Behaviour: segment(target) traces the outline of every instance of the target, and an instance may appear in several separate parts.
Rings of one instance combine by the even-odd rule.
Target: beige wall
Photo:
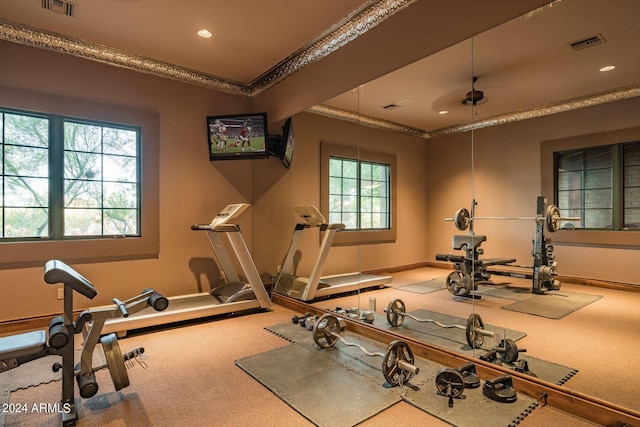
[[[433,260],[436,253],[451,251],[451,234],[467,234],[456,229],[452,223],[442,221],[446,217],[452,217],[457,209],[463,207],[470,208],[472,197],[478,200],[476,215],[480,216],[521,217],[536,216],[536,196],[545,195],[549,203],[554,203],[552,189],[541,183],[541,142],[584,135],[593,144],[593,135],[637,127],[640,123],[640,98],[626,100],[525,121],[478,130],[471,133],[437,138],[429,143],[429,206],[428,227],[430,234],[428,245],[427,258]],[[554,246],[559,273],[564,275],[640,284],[640,277],[633,267],[639,258],[640,234],[634,233],[636,245],[622,248],[609,246],[605,239],[595,246],[587,246],[559,243],[560,233],[547,233]],[[485,257],[515,257],[519,264],[532,265],[531,251],[535,228],[534,221],[476,221],[475,233],[487,235],[487,241],[482,246],[485,250]],[[636,133],[635,140],[640,140],[640,134]],[[602,144],[612,143],[604,138]],[[471,149],[473,137],[473,154]]]
[[[0,41],[0,55],[3,59],[0,74],[0,85],[78,99],[80,105],[84,100],[154,112],[159,118],[158,169],[160,193],[159,232],[159,254],[157,258],[101,263],[71,264],[92,281],[100,293],[92,302],[77,297],[75,303],[77,309],[109,303],[112,297],[127,298],[147,287],[153,287],[169,295],[198,292],[196,277],[190,268],[199,269],[213,254],[204,235],[189,231],[193,222],[209,222],[218,211],[230,202],[252,202],[252,161],[209,163],[207,151],[205,119],[206,115],[245,112],[250,106],[250,100],[218,93],[202,88],[76,58]],[[46,315],[63,310],[61,302],[56,300],[55,286],[44,285],[41,267],[0,269],[0,320]],[[250,246],[251,215],[244,215],[238,223],[248,234]],[[56,256],[65,261],[65,252]],[[203,278],[203,286],[208,286],[207,280]],[[273,169],[279,167],[274,160]]]
[[[51,52],[0,41],[0,57],[7,59],[0,68],[2,86],[106,104],[155,113],[159,121],[158,159],[159,193],[159,253],[157,258],[72,264],[95,284],[101,294],[92,302],[76,298],[76,309],[108,303],[113,296],[124,298],[151,286],[170,296],[202,291],[218,280],[210,260],[213,254],[205,237],[188,229],[193,222],[207,222],[229,202],[250,202],[254,208],[238,220],[260,273],[273,273],[287,250],[295,221],[290,207],[301,204],[320,205],[319,158],[321,141],[359,146],[363,149],[394,153],[397,157],[398,234],[396,243],[333,247],[324,273],[329,274],[402,266],[432,260],[437,252],[449,252],[454,226],[443,221],[461,207],[468,207],[473,196],[479,201],[478,214],[489,216],[534,216],[536,196],[541,193],[540,170],[540,141],[639,126],[640,98],[477,131],[473,135],[473,163],[470,133],[426,140],[305,113],[295,114],[296,147],[293,168],[286,170],[277,159],[210,163],[207,156],[204,119],[207,115],[244,112],[251,108],[251,100]],[[43,284],[41,266],[0,269],[0,321],[52,314],[62,311],[54,287]],[[631,267],[638,257],[638,246],[624,249],[607,247],[580,247],[555,244],[560,274],[636,283],[640,280]],[[519,263],[529,264],[533,222],[486,222],[476,228],[477,233],[487,234],[486,256],[516,257]],[[318,236],[311,234],[302,243],[301,275],[308,271],[318,246]]]
[[[424,140],[303,113],[295,116],[296,148],[292,169],[285,169],[277,159],[262,161],[208,162],[204,119],[208,115],[244,112],[251,108],[249,99],[222,94],[201,88],[76,58],[0,41],[0,57],[13,59],[3,63],[0,74],[3,86],[67,99],[131,108],[156,114],[159,121],[158,159],[159,194],[159,255],[155,258],[106,262],[68,262],[94,283],[100,293],[93,302],[76,297],[75,308],[80,309],[109,303],[112,297],[126,298],[149,286],[169,296],[209,290],[210,282],[218,282],[217,272],[211,261],[212,253],[205,235],[189,231],[190,224],[197,222],[207,222],[228,203],[251,202],[254,208],[238,220],[260,274],[274,273],[287,251],[294,223],[293,204],[319,204],[319,147],[321,140],[350,145],[361,144],[369,149],[396,153],[398,165],[398,198],[409,201],[410,208],[403,206],[398,210],[399,230],[397,243],[333,248],[325,272],[331,274],[404,265],[423,261],[427,236],[423,215],[426,210],[426,180],[423,173],[427,146]],[[49,315],[61,311],[61,302],[56,299],[55,286],[45,285],[42,279],[42,266],[8,267],[0,269],[0,321]],[[319,238],[308,235],[301,247],[305,255],[299,271],[304,274],[316,253]],[[65,261],[65,252],[55,256]],[[281,133],[274,125],[270,133]]]
[[[427,245],[427,228],[424,220],[427,207],[426,191],[427,187],[425,171],[427,144],[423,139],[370,128],[309,113],[301,113],[293,117],[295,133],[295,148],[292,168],[276,179],[270,178],[275,184],[259,190],[256,184],[256,203],[261,206],[278,207],[269,211],[274,224],[263,221],[261,227],[254,225],[254,254],[259,270],[275,271],[277,265],[281,264],[289,244],[295,222],[292,206],[303,205],[314,205],[320,208],[320,142],[328,142],[350,146],[358,146],[362,149],[395,154],[397,163],[398,232],[396,242],[349,246],[334,246],[331,250],[324,271],[325,275],[338,274],[408,265],[424,261]],[[317,230],[309,230],[303,234],[300,245],[302,254],[298,274],[308,275],[318,250],[320,236]],[[255,181],[262,181],[262,174],[256,171],[254,177]]]

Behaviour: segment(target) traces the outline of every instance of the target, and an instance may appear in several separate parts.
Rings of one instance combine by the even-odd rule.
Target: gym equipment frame
[[[477,373],[481,378],[495,378],[505,374],[510,374],[513,385],[519,392],[531,397],[542,403],[602,425],[640,425],[640,412],[629,409],[541,379],[469,356],[462,354],[422,341],[401,335],[391,330],[381,329],[366,323],[349,319],[343,319],[346,330],[380,342],[388,342],[394,340],[402,340],[408,343],[411,347],[415,356],[422,357],[444,366],[455,367],[465,362],[474,362]],[[330,312],[301,301],[283,295],[273,294],[274,302],[297,312],[321,315]]]
[[[315,298],[369,288],[382,286],[392,281],[393,277],[367,274],[359,272],[321,277],[323,269],[336,233],[345,229],[345,225],[339,223],[327,224],[325,218],[315,206],[311,205],[294,207],[294,211],[302,221],[296,224],[289,249],[281,267],[276,283],[275,291],[300,300],[309,301]],[[309,277],[293,276],[294,260],[303,231],[312,227],[317,227],[324,233],[319,250]]]
[[[98,311],[84,310],[73,322],[73,295],[74,291],[90,299],[94,298],[98,292],[90,282],[62,261],[50,260],[44,266],[44,281],[49,284],[64,283],[63,316],[56,316],[51,320],[48,331],[42,330],[32,331],[0,338],[0,372],[16,368],[22,364],[50,355],[62,355],[62,363],[54,363],[52,368],[55,373],[62,369],[62,391],[61,408],[62,422],[64,426],[75,426],[78,419],[75,403],[73,380],[77,380],[80,394],[84,399],[94,396],[99,389],[94,372],[108,367],[116,391],[129,386],[129,381],[124,362],[136,358],[145,351],[142,347],[122,355],[115,333],[103,336],[102,326],[107,318],[124,317],[150,306],[155,310],[163,310],[167,308],[168,300],[152,289],[146,289],[141,294],[123,302],[114,298],[115,307],[105,308]],[[99,340],[102,345],[106,360],[106,364],[94,368],[92,357]],[[82,347],[81,360],[76,366],[74,361],[75,335],[82,332],[85,336]]]
[[[127,330],[131,330],[224,314],[257,309],[269,309],[272,305],[271,301],[240,231],[239,226],[228,222],[237,217],[250,206],[245,203],[227,205],[209,224],[195,224],[191,226],[192,231],[205,231],[215,255],[215,261],[225,283],[208,292],[168,297],[170,308],[162,312],[144,311],[135,316],[108,320],[105,325],[105,331],[116,332],[123,336]],[[232,249],[230,254],[228,248]]]
[[[559,229],[562,221],[580,221],[580,217],[561,217],[559,208],[554,205],[547,206],[545,196],[537,196],[537,217],[479,217],[475,215],[476,200],[472,201],[471,213],[465,208],[459,209],[453,218],[445,218],[445,221],[452,221],[459,230],[469,229],[469,236],[454,235],[452,242],[453,249],[465,251],[465,255],[441,254],[436,254],[436,260],[443,261],[449,261],[454,263],[454,272],[450,273],[446,280],[446,287],[454,295],[458,296],[469,297],[472,290],[477,290],[476,281],[488,281],[492,274],[502,275],[532,279],[532,294],[544,294],[549,290],[560,290],[560,282],[554,278],[557,274],[557,265],[550,240],[545,237],[545,229],[549,232],[554,232]],[[486,240],[486,236],[474,234],[474,220],[533,220],[536,224],[532,253],[533,259],[533,266],[511,265],[516,259],[500,258],[479,259],[484,252],[480,247],[482,242]],[[531,269],[531,273],[513,273],[494,269],[490,271],[486,268],[492,266],[513,267]]]
[[[383,358],[382,369],[383,374],[388,383],[394,386],[401,386],[409,382],[413,377],[419,373],[419,368],[414,365],[414,356],[409,346],[403,341],[399,340],[395,340],[388,345],[385,353],[377,352],[370,352],[359,344],[347,342],[339,333],[341,329],[340,319],[332,314],[328,313],[321,316],[314,324],[312,332],[315,343],[321,348],[328,348],[334,346],[338,339],[345,345],[356,347],[367,356],[372,357],[379,357]]]

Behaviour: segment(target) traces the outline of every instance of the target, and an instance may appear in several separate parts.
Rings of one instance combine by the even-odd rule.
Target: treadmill
[[[257,309],[269,309],[272,303],[253,261],[238,226],[228,222],[247,210],[249,203],[229,204],[208,224],[195,224],[191,226],[192,230],[206,233],[215,255],[215,260],[224,283],[207,292],[168,297],[169,305],[165,311],[157,312],[150,306],[133,316],[110,319],[104,324],[103,333],[117,332],[122,337],[129,330],[137,329],[224,314]]]
[[[294,207],[294,212],[299,216],[301,221],[296,224],[293,234],[292,240],[279,274],[274,291],[303,301],[308,301],[321,297],[376,287],[381,287],[392,282],[392,276],[384,276],[355,272],[344,274],[320,277],[336,233],[345,229],[345,225],[340,223],[328,224],[319,210],[312,205]],[[297,251],[300,239],[304,230],[317,226],[324,233],[314,265],[308,277],[296,276],[292,274],[295,255]]]

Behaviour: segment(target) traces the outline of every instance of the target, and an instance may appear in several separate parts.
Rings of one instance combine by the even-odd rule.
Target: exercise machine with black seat
[[[116,334],[103,335],[103,325],[107,318],[126,317],[149,306],[154,310],[161,311],[167,309],[168,300],[152,289],[146,289],[140,294],[124,301],[113,298],[114,306],[106,307],[98,311],[86,310],[80,313],[74,322],[73,317],[73,296],[74,291],[92,300],[98,293],[93,284],[64,262],[57,260],[50,260],[45,264],[44,279],[47,284],[64,284],[63,315],[54,317],[50,322],[48,330],[38,330],[0,337],[0,373],[16,368],[24,364],[46,356],[62,356],[62,363],[55,362],[52,367],[54,372],[62,371],[62,396],[58,410],[61,414],[63,426],[75,426],[78,418],[75,402],[75,387],[72,381],[77,381],[81,397],[86,398],[94,396],[99,390],[95,372],[103,368],[108,368],[116,391],[129,386],[129,380],[125,365],[127,361],[138,358],[144,352],[144,348],[137,348],[125,354],[121,352]],[[75,364],[75,335],[81,333],[85,335],[79,363]],[[107,363],[94,367],[93,355],[99,341]]]
[[[457,250],[464,251],[465,255],[450,254],[436,254],[436,260],[453,262],[454,267],[454,271],[447,276],[445,284],[447,288],[453,295],[460,296],[469,296],[471,289],[471,279],[473,279],[474,285],[478,282],[485,282],[489,281],[491,274],[486,268],[499,265],[505,266],[516,262],[516,258],[479,258],[485,252],[480,246],[488,238],[484,235],[454,235],[452,238],[452,249]],[[474,286],[474,290],[477,290],[477,286]]]
[[[557,264],[550,239],[545,236],[545,231],[554,232],[560,228],[562,221],[580,221],[580,217],[562,217],[559,208],[554,205],[547,205],[545,196],[538,196],[536,213],[536,217],[480,217],[475,215],[476,200],[472,201],[471,212],[465,208],[458,209],[453,218],[444,218],[448,221],[453,221],[458,230],[469,230],[469,236],[454,235],[452,241],[453,249],[465,251],[465,255],[447,254],[436,254],[436,260],[443,261],[451,261],[454,265],[454,271],[447,276],[446,287],[453,294],[457,296],[480,298],[470,292],[477,290],[477,282],[488,281],[491,274],[532,279],[532,294],[544,294],[548,291],[559,290],[561,285],[555,278],[557,274]],[[487,238],[483,235],[476,235],[474,231],[474,224],[475,220],[535,220],[536,227],[532,248],[533,266],[526,266],[514,265],[515,259],[507,258],[479,258],[484,252],[480,246]],[[491,267],[505,267],[519,269],[521,271],[510,271]]]
[[[251,205],[244,203],[227,205],[223,210],[219,212],[209,224],[192,224],[191,230],[206,233],[214,253],[217,266],[224,283],[206,292],[167,297],[171,306],[163,312],[142,311],[137,315],[126,318],[112,319],[106,322],[105,330],[123,335],[129,330],[132,330],[209,317],[218,315],[270,309],[272,303],[264,284],[257,270],[238,225],[229,222],[243,213]]]
[[[300,219],[295,226],[290,246],[279,272],[274,291],[304,301],[308,301],[321,297],[376,287],[380,287],[392,282],[392,277],[387,275],[376,275],[358,272],[321,277],[327,258],[336,234],[345,229],[345,225],[340,223],[327,223],[320,211],[312,205],[294,207],[294,211]],[[309,276],[300,276],[293,274],[294,264],[294,259],[298,250],[299,242],[303,232],[311,228],[319,228],[323,235],[319,249]]]

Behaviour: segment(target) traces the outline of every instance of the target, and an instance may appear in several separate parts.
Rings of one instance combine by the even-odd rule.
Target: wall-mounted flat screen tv
[[[224,160],[268,158],[269,154],[267,148],[267,113],[253,113],[251,114],[243,114],[212,116],[207,117],[207,134],[210,160]]]
[[[284,146],[280,158],[283,164],[288,168],[291,166],[293,159],[294,141],[295,137],[292,118],[288,118],[285,122],[283,126],[283,142]]]

